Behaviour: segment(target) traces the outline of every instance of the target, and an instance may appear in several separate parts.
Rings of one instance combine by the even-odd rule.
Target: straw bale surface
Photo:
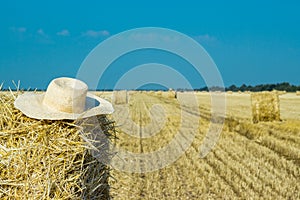
[[[109,193],[108,179],[109,175],[109,168],[90,155],[89,146],[83,138],[85,128],[84,125],[79,127],[77,122],[71,121],[51,121],[30,119],[14,108],[13,103],[17,95],[16,93],[0,91],[0,199],[109,199]],[[104,123],[100,126],[105,134],[112,130],[110,121],[104,116],[98,116],[99,122]]]
[[[278,93],[274,92],[261,92],[257,93],[251,93],[252,113],[252,118],[254,123],[257,123],[263,121],[267,122],[268,121],[280,121],[280,109],[279,98]]]

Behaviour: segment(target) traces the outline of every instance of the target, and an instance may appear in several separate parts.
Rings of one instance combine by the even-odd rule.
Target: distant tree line
[[[219,87],[210,87],[212,88],[205,87],[198,89],[194,90],[197,91],[225,91],[231,91],[235,92],[242,91],[240,92],[250,91],[254,92],[265,91],[271,91],[275,90],[280,91],[293,92],[300,91],[300,86],[291,85],[291,84],[287,82],[282,82],[284,83],[270,84],[262,84],[254,86],[244,84],[239,87],[235,85],[231,85],[231,86],[225,88]]]
[[[293,92],[300,91],[300,86],[291,85],[291,84],[287,82],[282,82],[284,83],[270,84],[262,84],[254,86],[244,84],[239,87],[232,85],[229,87],[225,89],[228,91],[234,91],[232,92],[240,91],[244,92],[245,91],[250,91],[254,92],[263,91],[271,91],[276,90],[280,91]]]

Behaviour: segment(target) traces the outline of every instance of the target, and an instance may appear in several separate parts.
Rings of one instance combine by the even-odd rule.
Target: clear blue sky
[[[129,29],[141,27],[162,27],[172,29],[183,33],[195,39],[204,47],[214,60],[220,71],[226,86],[233,84],[239,85],[244,84],[253,84],[287,82],[300,86],[300,1],[260,1],[256,0],[248,1],[155,1],[60,1],[56,0],[48,1],[25,1],[3,0],[0,4],[0,83],[4,81],[6,86],[11,84],[11,80],[21,80],[22,87],[45,88],[49,81],[55,77],[64,76],[75,76],[77,71],[85,57],[98,43],[115,34]]]

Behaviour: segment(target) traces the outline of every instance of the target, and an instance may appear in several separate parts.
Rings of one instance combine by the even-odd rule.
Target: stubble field
[[[211,119],[212,113],[211,97],[209,93],[201,92],[193,93],[177,93],[177,100],[173,93],[159,92],[143,92],[123,91],[113,95],[109,92],[97,92],[98,95],[113,102],[115,113],[108,119],[104,118],[99,122],[108,123],[102,130],[112,131],[110,119],[114,120],[117,139],[111,138],[111,147],[116,147],[135,156],[125,158],[118,153],[109,160],[117,167],[107,168],[94,157],[88,157],[85,143],[82,139],[83,135],[78,133],[77,125],[69,121],[60,121],[34,120],[25,116],[13,106],[15,95],[8,92],[2,92],[0,98],[0,199],[105,199],[109,196],[113,199],[300,199],[300,97],[294,93],[280,94],[280,109],[281,121],[252,123],[252,111],[250,93],[226,93],[226,115],[219,116],[225,119],[220,136],[214,148],[203,159],[199,149],[206,139],[212,123],[220,123],[220,121]],[[151,155],[152,163],[137,162],[140,155]],[[171,145],[172,147],[163,154],[156,153]],[[108,143],[104,143],[106,151]]]
[[[204,158],[200,158],[199,149],[208,130],[210,124],[211,108],[211,102],[209,93],[197,93],[196,97],[199,104],[197,108],[189,106],[189,93],[178,94],[177,98],[169,97],[167,93],[144,92],[128,92],[127,102],[119,103],[114,105],[116,111],[113,116],[117,126],[117,139],[115,145],[127,151],[142,154],[156,151],[167,145],[172,141],[178,142],[178,148],[183,150],[181,146],[182,140],[188,140],[190,133],[194,132],[195,136],[190,147],[174,162],[156,171],[145,173],[124,172],[112,169],[111,174],[114,178],[110,180],[111,194],[114,199],[300,199],[300,194],[300,97],[295,94],[285,94],[280,96],[281,122],[261,122],[253,125],[252,118],[250,94],[240,93],[226,94],[226,119],[219,139],[214,149]],[[184,108],[180,105],[177,99],[182,97],[182,102],[186,102]],[[199,126],[195,127],[192,123],[196,117],[199,121]],[[158,162],[169,157],[156,157]],[[100,95],[110,99],[111,94],[103,94]],[[137,170],[140,166],[143,171],[142,166],[136,165]],[[198,108],[199,114],[195,112]],[[124,165],[124,169],[128,171]]]

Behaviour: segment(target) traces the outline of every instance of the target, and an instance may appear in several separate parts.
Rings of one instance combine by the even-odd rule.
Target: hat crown
[[[52,109],[64,112],[71,113],[82,113],[85,109],[86,98],[88,89],[88,86],[83,82],[79,80],[71,78],[61,77],[63,78],[58,78],[51,81],[47,88],[43,101],[43,104]]]

